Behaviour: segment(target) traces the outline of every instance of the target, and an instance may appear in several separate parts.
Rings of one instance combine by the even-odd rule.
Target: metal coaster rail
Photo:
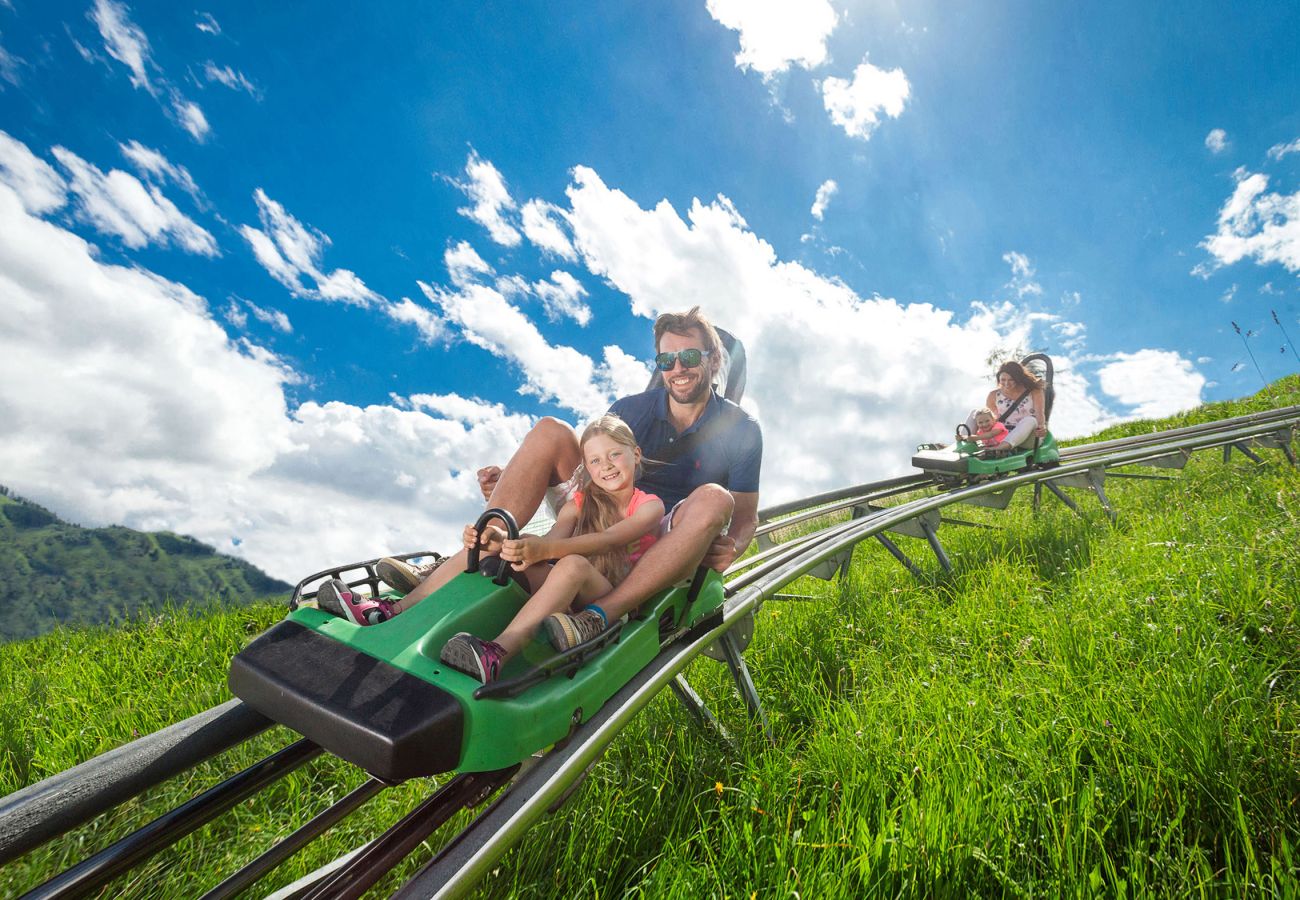
[[[700,721],[717,723],[680,674],[701,653],[724,658],[753,718],[767,727],[736,636],[758,607],[790,582],[851,552],[859,542],[875,536],[915,573],[919,571],[883,534],[918,520],[944,568],[948,563],[933,532],[939,522],[961,522],[938,517],[944,507],[1010,494],[1022,486],[1046,487],[1078,511],[1054,482],[1091,489],[1114,518],[1101,484],[1110,468],[1143,464],[1180,467],[1194,451],[1223,447],[1225,460],[1234,449],[1257,461],[1252,446],[1280,449],[1293,466],[1292,432],[1300,420],[1300,405],[1224,420],[1063,449],[1059,467],[1011,475],[877,509],[870,504],[928,487],[927,475],[910,475],[856,486],[766,508],[760,514],[761,550],[729,568],[722,620],[707,631],[669,645],[563,745],[526,764],[519,772],[456,776],[394,828],[349,859],[330,866],[275,894],[275,898],[359,896],[457,810],[478,804],[508,780],[508,787],[396,893],[399,898],[452,897],[464,895],[539,818],[562,802],[631,718],[669,685]],[[259,734],[272,723],[234,700],[123,746],[0,799],[0,864],[4,864],[158,784]],[[270,781],[313,759],[320,749],[299,740],[30,891],[27,897],[81,897],[172,843]],[[373,778],[205,894],[207,898],[235,896],[385,787]],[[776,532],[847,510],[854,516],[776,545],[771,541]]]

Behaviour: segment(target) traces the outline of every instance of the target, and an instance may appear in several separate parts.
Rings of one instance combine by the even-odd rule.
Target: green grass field
[[[734,746],[698,729],[666,691],[629,725],[567,806],[536,828],[484,881],[480,894],[495,897],[1295,897],[1300,891],[1300,475],[1275,451],[1265,451],[1265,466],[1204,451],[1173,481],[1107,481],[1120,520],[1112,527],[1094,500],[1078,492],[1083,519],[1051,500],[1034,516],[1025,490],[1004,513],[963,507],[959,516],[998,527],[940,531],[955,570],[944,576],[922,542],[899,539],[930,574],[918,583],[876,544],[861,546],[845,583],[801,579],[788,590],[804,597],[765,605],[747,659],[771,720],[775,746],[750,725],[721,665],[700,658],[686,674],[736,738]],[[283,611],[267,606],[208,614],[181,612],[114,630],[61,630],[40,639],[0,646],[0,790],[3,794],[229,698],[223,682],[228,658]],[[322,758],[107,888],[104,897],[194,897],[362,780],[359,770]],[[15,895],[291,739],[279,728],[0,870],[0,896]],[[259,886],[266,893],[350,849],[398,819],[434,786],[422,781],[382,794]],[[1156,423],[1131,424],[1102,438],[1300,402],[1300,378],[1292,377],[1256,397]],[[428,848],[374,890],[386,896],[428,856]]]

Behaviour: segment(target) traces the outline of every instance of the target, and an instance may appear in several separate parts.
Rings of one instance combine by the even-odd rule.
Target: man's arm
[[[751,541],[758,523],[758,492],[732,492],[734,506],[730,525],[727,531],[715,538],[700,565],[723,571],[743,553]]]

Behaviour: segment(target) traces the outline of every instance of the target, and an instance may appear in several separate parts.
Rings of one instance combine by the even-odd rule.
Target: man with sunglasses
[[[628,423],[648,463],[636,485],[662,499],[667,510],[658,539],[620,584],[596,604],[574,615],[560,615],[564,627],[550,630],[571,636],[573,645],[591,638],[657,592],[690,576],[701,563],[722,572],[749,545],[756,527],[762,440],[759,424],[736,404],[719,396],[712,387],[723,360],[722,344],[715,330],[696,306],[687,312],[659,315],[654,327],[656,363],[663,385],[616,401],[609,410]],[[565,483],[582,461],[574,428],[554,418],[544,418],[534,426],[504,470],[493,465],[478,471],[480,486],[489,506],[508,509],[521,524],[532,518],[550,488]],[[408,607],[436,590],[466,566],[457,556],[425,578],[403,601]]]

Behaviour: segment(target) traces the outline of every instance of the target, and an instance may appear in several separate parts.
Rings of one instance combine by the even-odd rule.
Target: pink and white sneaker
[[[316,599],[319,608],[345,619],[357,625],[366,626],[386,621],[397,614],[390,601],[373,599],[353,591],[345,582],[336,578],[323,583],[318,590]]]

